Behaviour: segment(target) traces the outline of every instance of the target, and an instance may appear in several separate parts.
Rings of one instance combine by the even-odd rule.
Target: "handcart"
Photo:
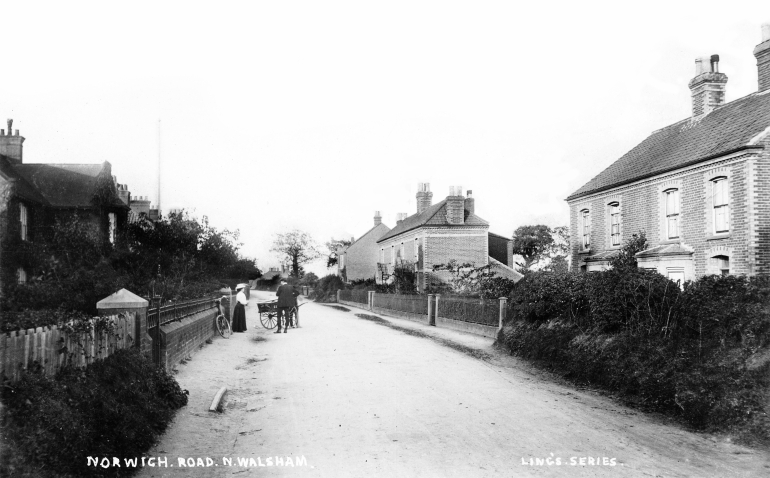
[[[265,301],[258,301],[257,303],[260,321],[264,328],[269,329],[275,328],[278,322],[278,314],[277,299]],[[306,302],[297,304],[289,310],[290,323],[292,327],[299,327],[299,307],[305,304]]]

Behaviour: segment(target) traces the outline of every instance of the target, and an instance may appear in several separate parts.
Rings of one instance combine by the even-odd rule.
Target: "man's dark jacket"
[[[295,288],[287,284],[283,284],[276,290],[276,295],[278,298],[277,307],[292,307],[296,305],[296,298],[299,294],[299,292],[295,290]]]

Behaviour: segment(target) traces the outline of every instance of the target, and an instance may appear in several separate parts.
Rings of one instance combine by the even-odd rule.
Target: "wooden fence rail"
[[[126,313],[107,317],[114,325],[114,334],[90,332],[68,333],[56,326],[22,330],[0,335],[0,374],[13,381],[19,380],[22,372],[33,366],[37,362],[47,376],[53,376],[67,364],[82,367],[96,360],[105,358],[118,350],[130,347],[134,342],[135,313]]]

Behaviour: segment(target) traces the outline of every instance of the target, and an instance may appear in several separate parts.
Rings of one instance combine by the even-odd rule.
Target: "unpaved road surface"
[[[360,309],[347,312],[312,303],[301,308],[301,327],[279,335],[260,327],[253,293],[247,312],[248,331],[229,340],[216,339],[179,367],[178,380],[190,393],[189,405],[180,411],[161,442],[147,455],[168,466],[141,468],[138,477],[170,476],[467,477],[507,476],[753,477],[770,476],[770,458],[766,452],[737,446],[719,438],[690,433],[617,404],[607,398],[555,383],[530,370],[525,364],[498,354],[490,360],[481,360],[439,344],[429,338],[415,337],[353,316]],[[433,328],[400,319],[387,320],[493,353],[489,339]],[[207,412],[210,402],[221,385],[229,388],[223,414]],[[197,466],[180,468],[180,460]]]

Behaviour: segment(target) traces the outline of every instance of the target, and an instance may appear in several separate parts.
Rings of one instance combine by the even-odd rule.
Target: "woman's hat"
[[[248,284],[242,283],[237,285],[235,290],[237,291],[242,289],[248,286],[246,285]]]

